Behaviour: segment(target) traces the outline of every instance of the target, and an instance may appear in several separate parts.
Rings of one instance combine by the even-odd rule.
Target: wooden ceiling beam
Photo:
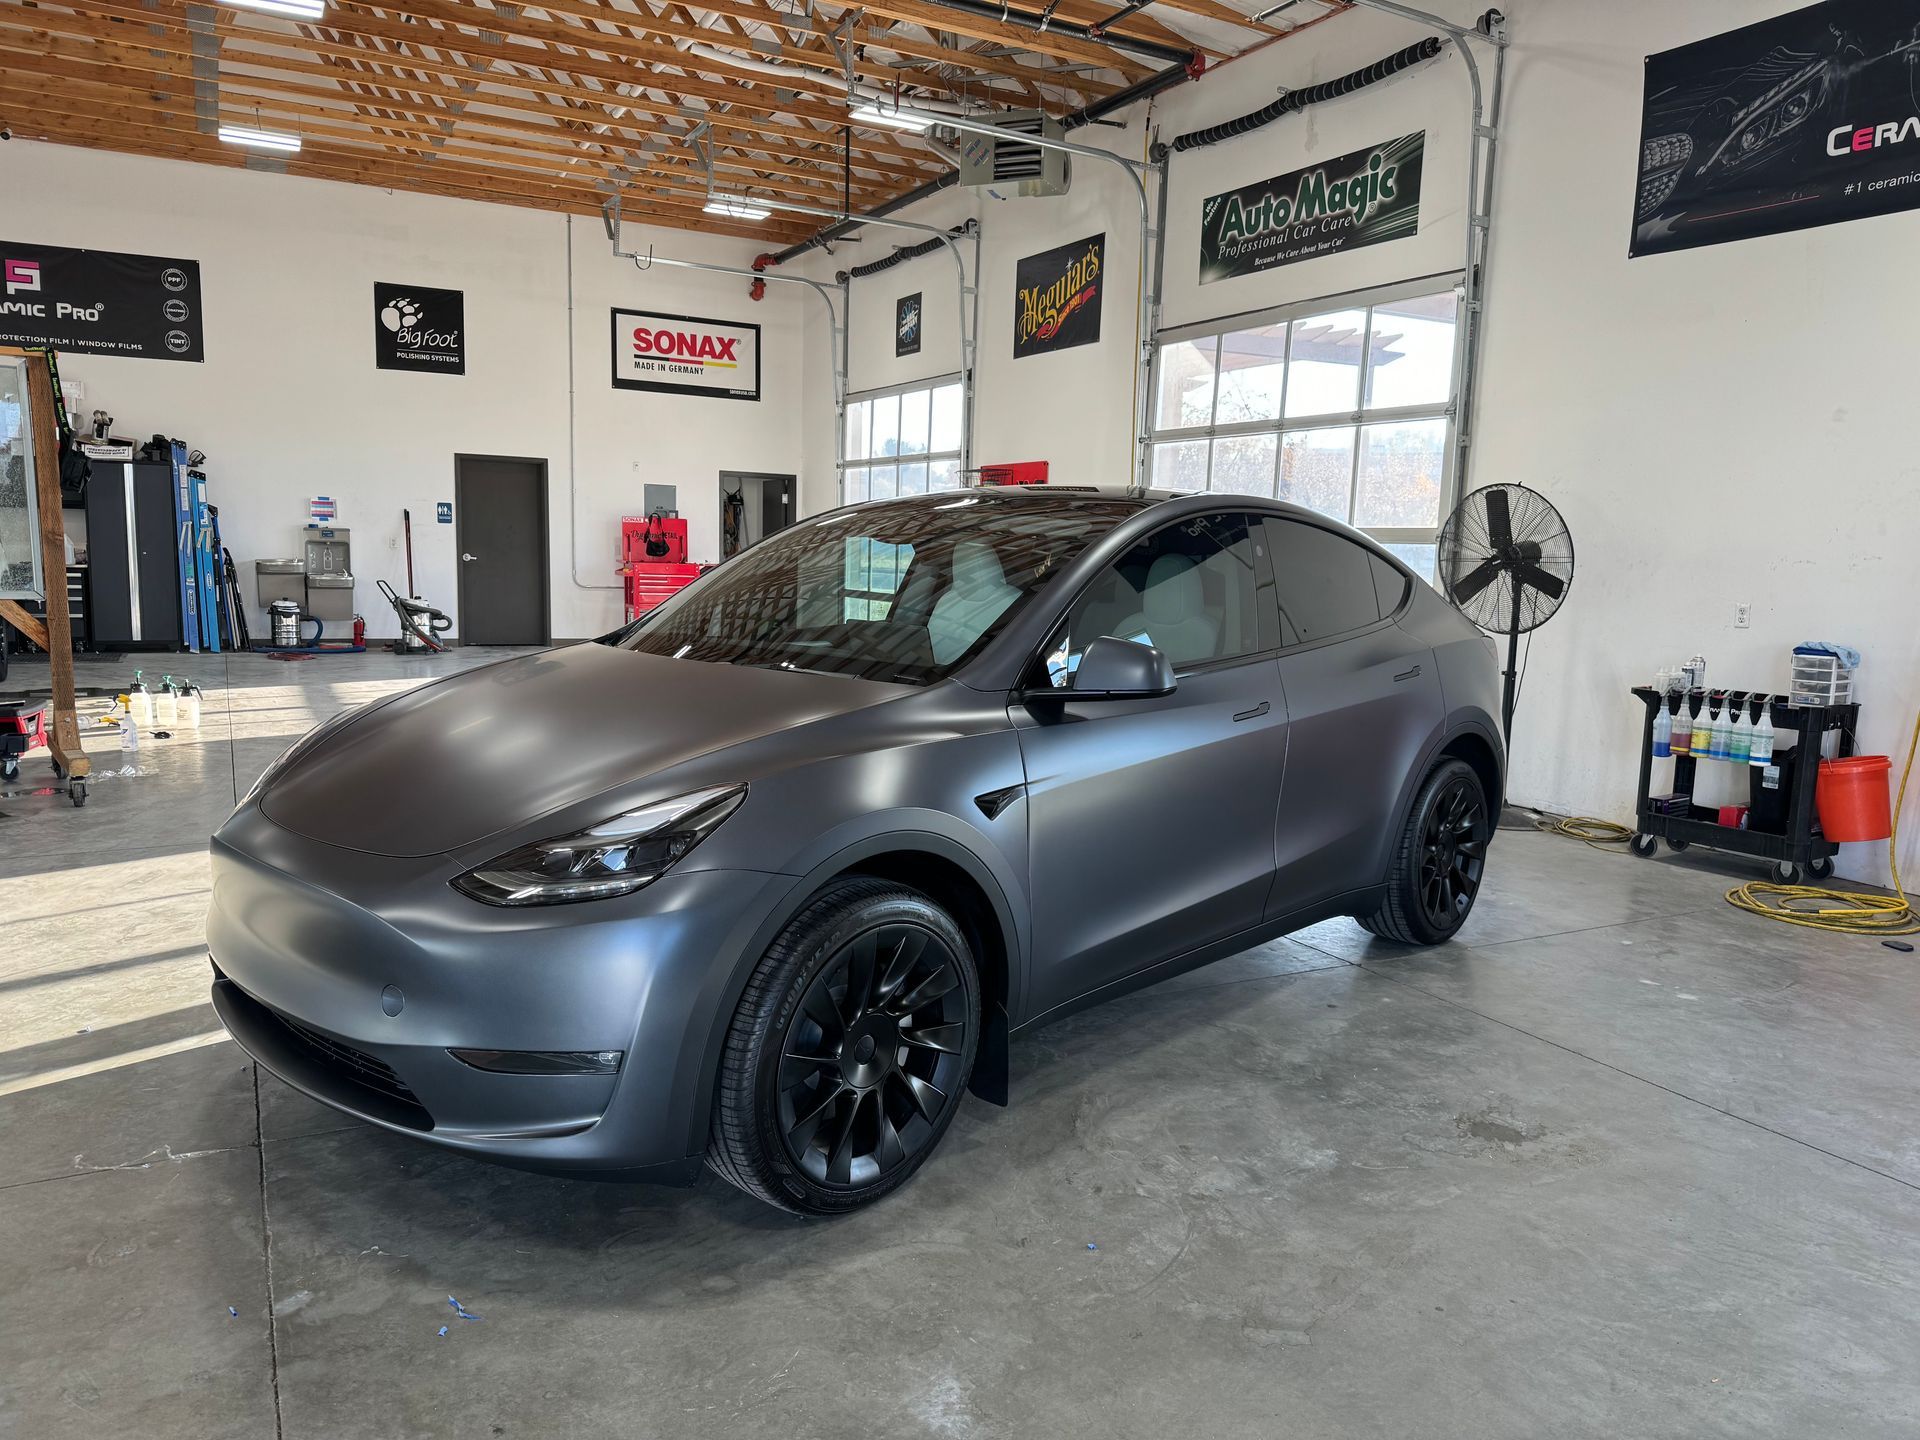
[[[352,112],[268,98],[257,106],[242,97],[223,95],[220,107],[228,120],[281,123],[308,138],[325,138],[364,143],[386,143],[421,158],[447,154],[544,174],[582,173],[574,167],[584,163],[598,167],[597,178],[647,189],[650,179],[664,190],[685,194],[693,204],[705,203],[706,174],[688,157],[664,165],[612,147],[600,155],[587,154],[556,130],[543,140],[491,140],[488,136],[453,136],[435,126],[393,118],[381,119],[386,134],[375,134],[361,126]],[[18,94],[33,88],[52,95],[62,86],[88,107],[78,113],[136,120],[143,110],[127,103],[132,97],[110,85],[99,85],[72,71],[45,75],[37,88],[16,74],[7,80]],[[818,175],[801,184],[790,176],[782,177],[782,187],[804,203],[838,206],[842,193],[836,176]],[[172,98],[147,97],[153,112],[192,126],[197,113],[190,91]],[[726,189],[770,184],[761,172],[743,164],[722,167],[747,179],[722,178]],[[890,191],[861,187],[855,190],[855,208],[867,208],[888,199]],[[478,141],[485,149],[462,141]]]
[[[470,200],[599,215],[604,197],[596,188],[581,182],[513,183],[491,173],[457,166],[411,164],[387,156],[360,157],[316,148],[276,159],[271,168],[290,174]],[[262,168],[245,155],[209,136],[165,131],[116,123],[105,127],[90,119],[63,116],[53,111],[34,113],[12,109],[16,103],[35,104],[35,98],[0,96],[0,109],[20,137],[240,168]],[[807,227],[778,220],[755,225],[704,214],[699,209],[640,197],[622,203],[626,217],[639,223],[733,237],[759,244],[778,243],[805,237]]]
[[[149,71],[113,59],[97,60],[76,42],[67,42],[46,56],[8,53],[4,48],[4,32],[0,32],[0,76],[8,73],[82,80],[121,91],[131,101],[155,94],[191,95],[192,79],[166,71]],[[351,112],[338,108],[354,98],[351,91],[280,78],[268,79],[223,69],[220,77],[223,91],[276,103],[281,112],[344,118]],[[526,123],[472,108],[455,116],[414,99],[383,97],[378,107],[433,122],[452,118],[458,130],[486,130],[554,140],[565,138],[555,126]],[[760,144],[779,147],[774,162],[806,165],[806,174],[819,178],[836,198],[840,192],[839,156],[829,152],[805,153],[783,141],[763,140]],[[856,200],[875,203],[902,188],[900,171],[855,159]],[[610,128],[593,142],[638,155],[648,138],[624,129],[597,110],[589,118]],[[476,93],[473,98],[486,105],[500,105],[518,114],[549,115],[547,108],[530,111],[499,98]],[[421,82],[381,77],[396,90],[421,89]],[[444,86],[455,99],[462,93]]]
[[[41,8],[30,10],[0,5],[0,51],[22,48],[8,36],[21,30],[31,34],[30,51],[47,44],[44,35],[55,34],[122,48],[114,63],[182,75],[192,42],[185,28],[132,23],[116,18],[97,18]],[[321,61],[328,56],[370,60],[369,52],[354,47],[236,27],[223,34],[222,63],[323,78],[337,84],[342,72]],[[560,107],[521,94],[533,84],[526,77],[495,72],[465,72],[449,64],[396,55],[384,63],[412,66],[455,77],[431,82],[408,79],[403,83],[416,93],[554,118]],[[735,117],[719,111],[695,111],[717,129],[759,138],[778,137],[794,147],[794,158],[810,158],[810,146],[838,156],[841,132],[762,117]],[[540,88],[610,110],[616,108],[667,123],[695,124],[677,110],[647,96],[631,97],[570,82],[548,81]],[[945,168],[925,151],[891,135],[872,138],[856,136],[853,149],[873,167],[931,175]],[[317,57],[306,59],[242,47],[258,40],[279,41]]]

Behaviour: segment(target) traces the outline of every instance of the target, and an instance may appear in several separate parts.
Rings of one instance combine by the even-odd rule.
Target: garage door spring
[[[1168,145],[1156,144],[1153,148],[1154,161],[1162,160],[1170,150],[1183,151],[1209,146],[1263,127],[1287,115],[1325,101],[1351,94],[1388,78],[1408,68],[1438,55],[1444,43],[1439,36],[1430,36],[1397,53],[1384,58],[1367,67],[1319,85],[1288,91],[1272,104],[1242,116],[1178,136]]]

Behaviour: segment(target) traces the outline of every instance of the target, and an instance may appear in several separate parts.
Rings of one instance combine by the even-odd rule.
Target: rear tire
[[[850,876],[830,883],[789,922],[755,968],[729,1028],[719,1071],[708,1165],[725,1180],[770,1205],[801,1215],[840,1215],[873,1202],[902,1185],[934,1151],[961,1104],[974,1061],[980,1028],[980,984],[972,950],[953,918],[923,894],[894,882]]]
[[[1372,915],[1356,917],[1363,928],[1384,939],[1407,945],[1435,945],[1453,937],[1470,914],[1482,878],[1491,825],[1482,785],[1474,769],[1461,759],[1448,759],[1438,766],[1421,786],[1395,850],[1382,903]]]

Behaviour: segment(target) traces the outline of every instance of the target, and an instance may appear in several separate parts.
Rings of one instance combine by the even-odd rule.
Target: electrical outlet
[[[395,550],[398,548],[398,541],[397,537],[389,536],[389,550]]]
[[[1740,629],[1750,628],[1752,608],[1751,602],[1739,602],[1736,606],[1736,616],[1733,628]]]

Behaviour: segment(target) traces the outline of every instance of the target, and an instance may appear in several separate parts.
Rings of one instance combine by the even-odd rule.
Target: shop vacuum
[[[408,588],[408,597],[400,597],[384,579],[377,582],[379,589],[395,610],[401,635],[389,646],[396,654],[418,654],[443,652],[445,648],[437,637],[451,630],[453,621],[445,613],[421,600],[416,594],[412,547],[410,510],[403,508],[403,526]]]

